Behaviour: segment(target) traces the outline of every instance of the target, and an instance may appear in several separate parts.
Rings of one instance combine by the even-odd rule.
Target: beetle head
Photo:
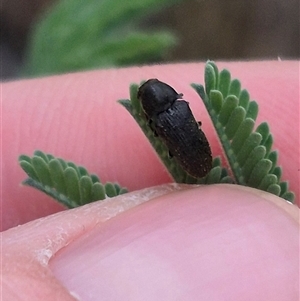
[[[159,114],[169,109],[176,100],[182,98],[183,94],[179,94],[170,86],[156,79],[150,79],[140,86],[137,97],[141,102],[144,111],[148,118],[152,119]]]

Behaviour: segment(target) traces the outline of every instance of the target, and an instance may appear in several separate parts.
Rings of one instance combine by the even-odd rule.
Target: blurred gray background
[[[197,61],[211,59],[239,60],[260,59],[294,59],[299,58],[299,0],[254,0],[250,1],[242,0],[233,1],[229,0],[214,0],[210,1],[198,0],[183,0],[169,7],[149,16],[143,20],[141,26],[145,28],[159,27],[170,30],[177,38],[177,44],[167,54],[163,61],[167,62],[178,61]],[[41,17],[48,8],[58,0],[2,0],[1,11],[1,42],[0,46],[1,56],[1,80],[17,78],[20,72],[24,58],[24,53],[31,27],[37,19]]]

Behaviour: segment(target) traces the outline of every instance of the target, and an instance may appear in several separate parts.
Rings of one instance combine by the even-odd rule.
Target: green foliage
[[[252,187],[267,191],[277,195],[291,202],[294,200],[294,193],[288,190],[288,182],[280,182],[281,168],[276,166],[278,154],[277,151],[272,151],[273,138],[270,132],[268,124],[264,122],[257,126],[255,130],[255,121],[258,114],[258,104],[254,101],[250,101],[249,93],[245,90],[242,90],[240,82],[236,79],[232,79],[228,70],[219,71],[217,67],[213,62],[209,61],[206,65],[205,70],[205,87],[197,84],[192,85],[201,97],[212,120],[222,145],[235,181],[238,184]]]
[[[139,31],[137,23],[151,13],[174,3],[179,0],[134,0],[130,1],[118,0],[61,0],[34,26],[28,48],[24,73],[28,75],[40,75],[73,71],[92,68],[118,66],[141,63],[148,63],[162,59],[169,48],[175,44],[175,37],[168,31],[149,32]]]
[[[25,185],[31,186],[49,195],[68,208],[74,208],[94,201],[101,200],[119,195],[127,192],[127,189],[121,187],[117,184],[111,183],[102,184],[97,176],[88,172],[84,167],[75,165],[73,162],[67,162],[62,159],[53,157],[52,155],[44,153],[40,151],[35,151],[33,157],[22,155],[19,158],[20,165],[29,177],[22,183]]]
[[[130,87],[130,100],[128,99],[118,100],[123,105],[136,121],[144,133],[162,161],[169,172],[173,178],[177,183],[200,184],[210,184],[224,182],[232,182],[226,170],[220,166],[220,158],[215,158],[213,162],[213,167],[211,171],[203,178],[195,178],[189,175],[174,159],[170,157],[168,148],[165,145],[160,139],[161,138],[155,136],[152,130],[148,124],[147,120],[143,112],[140,101],[137,99],[138,85],[132,84]]]

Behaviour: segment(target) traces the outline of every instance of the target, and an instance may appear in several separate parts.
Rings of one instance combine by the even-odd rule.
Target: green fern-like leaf
[[[273,139],[266,121],[255,128],[255,123],[258,113],[258,104],[254,101],[250,101],[249,93],[245,90],[242,90],[240,82],[236,79],[232,79],[229,71],[225,69],[220,72],[214,62],[209,61],[206,65],[205,70],[205,86],[197,84],[191,84],[202,99],[211,118],[220,140],[236,183],[268,191],[279,196],[291,202],[294,202],[294,193],[288,190],[288,186],[287,182],[280,182],[281,168],[276,166],[278,153],[272,150]]]
[[[136,121],[156,152],[167,169],[173,178],[177,183],[200,184],[209,184],[223,182],[229,183],[233,181],[228,175],[228,173],[222,169],[221,162],[219,158],[215,158],[213,162],[213,167],[211,171],[203,178],[195,178],[189,175],[177,162],[177,161],[170,157],[168,148],[165,145],[160,139],[161,138],[155,136],[152,129],[150,127],[147,120],[142,108],[140,101],[137,99],[138,85],[132,84],[130,87],[130,99],[119,100],[119,103],[123,105]]]
[[[89,174],[87,170],[82,166],[78,166],[72,162],[67,162],[60,158],[56,158],[50,154],[46,154],[40,151],[35,151],[33,157],[22,155],[19,158],[19,164],[29,177],[22,184],[33,187],[49,195],[68,208],[74,208],[94,201],[101,200],[119,195],[127,192],[126,188],[121,187],[115,183],[110,183],[102,184],[97,176],[93,174]]]
[[[138,29],[139,22],[154,12],[169,5],[173,4],[178,0],[133,0],[129,1],[119,0],[60,0],[33,26],[28,45],[25,66],[23,74],[29,75],[39,75],[59,73],[103,67],[120,66],[143,63],[150,63],[154,61],[161,61],[165,56],[167,52],[176,42],[175,36],[170,31],[143,32]]]

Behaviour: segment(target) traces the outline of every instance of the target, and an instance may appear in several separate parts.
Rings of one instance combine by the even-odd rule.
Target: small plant
[[[35,75],[55,74],[81,70],[138,64],[143,64],[160,61],[164,58],[168,51],[176,42],[175,36],[169,31],[160,30],[147,32],[139,29],[139,23],[152,13],[177,2],[179,0],[133,0],[129,1],[119,0],[60,0],[33,26],[25,58],[25,66],[23,71],[24,75]]]
[[[32,157],[21,155],[19,158],[19,164],[29,177],[22,184],[33,187],[49,195],[68,208],[74,208],[94,201],[101,200],[119,195],[127,192],[127,189],[121,187],[117,184],[111,183],[102,184],[99,178],[94,174],[89,174],[87,170],[84,167],[75,165],[73,162],[67,162],[60,158],[56,158],[50,154],[46,154],[40,151],[36,151]]]
[[[258,114],[258,104],[250,99],[249,93],[245,90],[237,79],[232,80],[229,72],[225,69],[220,72],[214,62],[208,61],[205,67],[205,85],[192,84],[192,87],[196,90],[203,101],[210,116],[223,148],[224,154],[227,159],[229,170],[223,166],[220,157],[213,158],[212,168],[204,178],[195,178],[190,175],[169,155],[169,151],[161,139],[154,134],[142,109],[141,104],[137,97],[138,85],[133,83],[130,87],[130,99],[118,100],[135,119],[173,178],[175,182],[193,184],[233,183],[252,187],[272,193],[281,197],[290,202],[294,201],[295,196],[293,192],[289,191],[287,182],[281,182],[282,169],[277,164],[278,152],[272,149],[273,139],[268,124],[264,122],[255,127],[255,121]],[[19,158],[20,165],[29,177],[23,183],[38,189],[51,196],[69,208],[79,206],[91,202],[111,197],[127,192],[128,191],[117,184],[110,183],[102,184],[96,175],[89,174],[85,168],[44,153],[37,150],[32,158],[21,154]]]
[[[239,80],[235,79],[232,80],[229,71],[225,69],[220,72],[214,62],[207,62],[205,70],[205,88],[201,85],[194,84],[192,85],[202,99],[211,118],[222,145],[231,170],[235,183],[260,189],[277,195],[291,202],[294,202],[294,193],[288,190],[288,182],[281,182],[282,169],[277,164],[278,152],[272,150],[273,138],[268,125],[265,121],[258,125],[254,131],[255,121],[258,114],[258,105],[255,101],[251,101],[249,94],[246,89],[241,89],[241,84]]]

